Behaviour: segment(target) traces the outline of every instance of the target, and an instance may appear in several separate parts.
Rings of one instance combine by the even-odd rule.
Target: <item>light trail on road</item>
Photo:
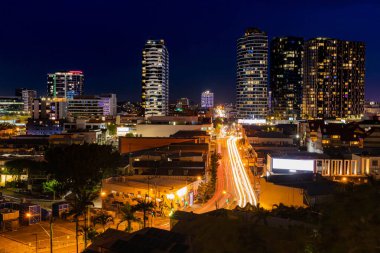
[[[243,208],[247,203],[251,203],[253,205],[257,206],[257,201],[256,196],[254,192],[247,173],[242,162],[237,146],[237,141],[240,139],[236,137],[230,137],[227,141],[227,147],[234,179],[235,185],[237,189],[238,195],[238,205]]]
[[[232,146],[231,141],[232,143],[232,138],[229,138],[227,141],[227,145],[230,163],[231,163],[231,168],[233,175],[233,179],[235,183],[236,188],[238,195],[238,204],[239,206],[243,206],[243,202],[244,204],[246,198],[245,197],[244,190],[239,180],[239,175],[235,165],[236,164],[235,155],[234,157],[231,145]]]

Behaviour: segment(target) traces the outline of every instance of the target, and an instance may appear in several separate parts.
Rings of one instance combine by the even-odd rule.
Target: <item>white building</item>
[[[99,103],[100,105],[103,109],[103,115],[106,116],[116,116],[117,112],[117,99],[116,94],[102,94],[104,95],[100,95],[100,99]]]
[[[27,89],[23,88],[18,88],[20,89],[16,89],[16,96],[21,97],[22,100],[24,104],[24,112],[30,114],[32,111],[33,102],[34,100],[37,96],[37,92],[34,90]]]
[[[214,93],[209,91],[210,90],[205,90],[207,91],[202,92],[201,97],[201,108],[206,108],[206,109],[215,107],[214,106]]]
[[[145,116],[163,116],[168,115],[169,105],[169,55],[164,40],[148,40],[145,45],[143,50],[142,71],[142,105],[145,111]]]
[[[236,96],[236,101],[237,117],[241,119],[265,119],[268,112],[268,93],[267,89],[268,81],[268,37],[266,33],[256,28],[251,28],[246,30],[245,35],[238,39],[237,46],[237,73]]]
[[[100,104],[101,100],[100,97],[96,96],[78,96],[71,99],[68,102],[68,116],[70,116],[76,118],[78,117],[83,118],[92,118],[99,117],[103,116],[103,109]]]
[[[94,96],[77,96],[72,99],[68,100],[68,115],[74,117],[84,117],[86,118],[106,116],[116,116],[117,112],[117,103],[116,94],[104,94],[106,95]]]

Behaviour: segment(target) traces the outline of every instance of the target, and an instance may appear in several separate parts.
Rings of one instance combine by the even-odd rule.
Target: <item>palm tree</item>
[[[87,240],[93,242],[94,240],[100,233],[96,231],[96,229],[92,226],[87,227],[83,226],[79,226],[81,227],[77,230],[84,236],[86,236]]]
[[[113,217],[106,212],[102,212],[98,214],[97,214],[95,218],[94,219],[93,224],[94,222],[94,228],[96,224],[98,224],[102,225],[103,229],[103,232],[105,232],[107,226],[112,223],[114,222]]]
[[[127,232],[131,232],[132,230],[132,226],[131,226],[133,221],[138,221],[139,219],[135,216],[136,208],[131,206],[128,202],[127,204],[122,207],[121,210],[123,216],[122,216],[121,220],[117,225],[117,229],[118,229],[120,224],[126,221],[127,221],[127,228],[125,229]]]
[[[147,227],[146,226],[146,221],[148,218],[146,214],[150,211],[153,211],[155,206],[154,202],[150,201],[147,200],[147,196],[144,196],[146,197],[142,200],[143,199],[136,199],[136,200],[138,203],[134,206],[135,210],[138,210],[143,212],[143,228]]]
[[[94,205],[90,197],[89,199],[85,198],[77,198],[77,196],[72,204],[73,205],[73,209],[69,212],[68,216],[72,215],[74,216],[75,226],[75,236],[77,252],[79,252],[78,249],[79,244],[78,239],[79,232],[83,232],[84,244],[86,248],[87,246],[87,237],[88,239],[87,232],[88,231],[87,224],[87,214],[88,208],[90,205]],[[84,224],[83,228],[81,229],[79,225],[79,219],[82,215]]]

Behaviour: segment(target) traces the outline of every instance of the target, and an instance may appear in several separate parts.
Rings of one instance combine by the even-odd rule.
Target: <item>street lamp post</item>
[[[103,212],[103,205],[104,199],[106,196],[106,192],[102,191],[100,195],[101,195],[101,209]]]
[[[50,220],[50,253],[53,253],[53,216],[51,213]]]
[[[31,235],[35,235],[35,252],[37,253],[38,251],[38,235],[39,234],[35,233]]]

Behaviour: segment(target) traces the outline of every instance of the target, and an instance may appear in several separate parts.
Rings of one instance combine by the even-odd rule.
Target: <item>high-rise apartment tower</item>
[[[256,28],[251,28],[246,30],[245,34],[237,40],[237,73],[236,96],[236,101],[237,117],[247,119],[265,119],[268,113],[268,53],[268,38],[266,33]]]
[[[305,42],[304,74],[302,114],[303,118],[360,118],[364,109],[365,62],[365,46],[363,42],[341,41],[341,40],[326,38],[315,38]]]
[[[144,109],[145,117],[152,116],[164,116],[168,115],[169,103],[169,55],[164,40],[148,40],[145,45],[143,50],[142,69],[142,105]]]
[[[270,79],[271,105],[272,111],[277,119],[294,119],[299,118],[301,114],[302,96],[303,72],[303,68],[304,42],[303,38],[295,37],[279,37],[272,39],[270,47],[271,52],[270,57]]]

